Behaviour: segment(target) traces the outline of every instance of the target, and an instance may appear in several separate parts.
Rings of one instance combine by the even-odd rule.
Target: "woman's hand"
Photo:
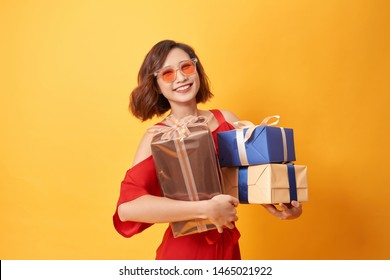
[[[207,200],[206,213],[207,218],[216,226],[219,233],[223,233],[223,228],[226,227],[231,229],[235,228],[233,222],[238,220],[236,208],[238,206],[239,200],[229,195],[222,194],[214,196],[211,200]]]
[[[299,217],[302,213],[302,204],[297,201],[292,201],[291,203],[285,204],[281,203],[278,205],[282,208],[280,210],[272,204],[262,204],[263,207],[270,213],[276,217],[283,220],[288,219],[294,219]]]

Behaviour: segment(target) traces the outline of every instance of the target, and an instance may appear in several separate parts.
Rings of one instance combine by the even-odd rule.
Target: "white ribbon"
[[[284,158],[283,162],[287,162],[287,145],[286,136],[284,128],[280,127],[281,131],[282,138],[283,144],[283,160]]]
[[[241,165],[249,165],[247,157],[246,149],[245,148],[245,144],[251,136],[255,129],[260,126],[271,126],[276,125],[279,121],[280,117],[278,114],[273,116],[269,116],[263,119],[263,120],[259,125],[255,125],[249,121],[238,121],[233,123],[233,125],[236,129],[236,136],[238,152]],[[285,133],[284,128],[280,127],[282,136],[284,161],[287,162],[287,146],[286,137]],[[273,118],[277,119],[271,123],[268,122]],[[248,128],[245,134],[244,133],[244,128]]]

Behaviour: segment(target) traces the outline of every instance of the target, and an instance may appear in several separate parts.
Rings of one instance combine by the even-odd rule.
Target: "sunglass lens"
[[[170,68],[169,68],[167,69],[166,69],[161,72],[161,76],[164,81],[171,82],[175,79],[175,75],[176,71],[174,69]]]
[[[191,61],[187,61],[182,63],[180,68],[181,72],[187,75],[193,74],[195,70],[195,66],[193,62]]]

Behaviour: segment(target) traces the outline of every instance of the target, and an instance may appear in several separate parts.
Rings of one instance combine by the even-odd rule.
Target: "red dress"
[[[225,228],[221,234],[215,229],[200,233],[183,236],[174,239],[170,226],[164,233],[163,239],[156,253],[156,259],[165,260],[171,259],[204,260],[234,260],[241,259],[239,245],[238,241],[240,234],[237,228],[231,229]],[[158,196],[162,196],[152,156],[150,156],[127,171],[126,175],[121,185],[120,196],[117,204],[117,208],[113,218],[114,226],[119,233],[125,237],[130,237],[141,232],[153,224],[137,222],[128,221],[124,222],[120,221],[117,210],[119,205],[125,202],[133,200],[143,195],[148,194]],[[211,110],[219,123],[218,128],[212,132],[215,145],[218,151],[216,136],[218,132],[234,129],[232,125],[227,122],[220,111],[216,110]]]

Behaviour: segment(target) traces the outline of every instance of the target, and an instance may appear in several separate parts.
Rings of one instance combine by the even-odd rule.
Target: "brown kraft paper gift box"
[[[210,199],[214,196],[222,193],[222,187],[220,171],[211,132],[206,124],[197,124],[195,121],[195,127],[191,122],[188,126],[176,128],[166,127],[161,130],[169,130],[180,129],[169,135],[162,133],[157,133],[153,138],[151,146],[156,168],[157,174],[161,187],[164,196],[172,199],[190,201],[205,200]],[[171,222],[170,224],[175,237],[201,232],[216,228],[209,220],[196,219],[187,221]],[[185,129],[187,133],[181,133]]]
[[[308,201],[307,167],[303,165],[271,164],[264,164],[260,165],[253,165],[245,167],[225,167],[221,168],[223,180],[223,185],[224,193],[231,195],[239,199],[240,203],[259,204],[291,203],[291,193],[290,189],[291,185],[287,169],[293,167],[294,171],[294,177],[296,188],[296,192],[295,193],[298,201]]]

